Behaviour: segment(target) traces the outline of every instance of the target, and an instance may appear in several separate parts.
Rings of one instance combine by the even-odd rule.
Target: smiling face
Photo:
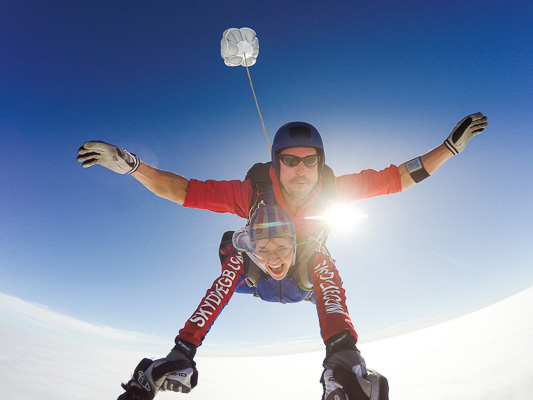
[[[302,162],[293,167],[288,166],[280,162],[280,182],[289,200],[300,201],[304,201],[309,195],[318,181],[318,165],[308,167]],[[312,147],[293,147],[284,149],[279,154],[287,154],[296,156],[302,158],[311,155],[317,155],[317,150]]]
[[[293,241],[289,238],[285,237],[276,237],[278,238],[262,239],[256,240],[254,254],[260,267],[265,271],[273,278],[277,280],[281,280],[286,277],[294,257],[295,246]]]

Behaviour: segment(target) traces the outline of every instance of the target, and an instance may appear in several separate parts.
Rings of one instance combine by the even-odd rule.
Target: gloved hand
[[[140,162],[136,155],[118,147],[101,141],[88,141],[78,151],[77,161],[82,162],[82,166],[85,168],[89,167],[95,164],[99,164],[119,174],[131,174],[137,170]]]
[[[321,378],[321,382],[323,386],[323,393],[322,400],[388,400],[388,383],[386,378],[371,370],[367,370],[365,361],[356,347],[356,341],[347,330],[330,338],[326,343],[326,358],[323,363],[324,367],[324,371]]]
[[[487,125],[487,117],[483,116],[483,114],[479,112],[468,116],[461,120],[454,128],[444,143],[451,152],[455,155],[463,151],[469,140],[474,136],[482,132]]]
[[[170,353],[163,359],[153,360],[145,358],[139,363],[134,372],[132,379],[126,384],[121,385],[125,391],[117,400],[152,400],[159,390],[188,393],[197,385],[198,379],[198,372],[193,358],[196,352],[196,347],[190,343],[176,339],[176,345]]]

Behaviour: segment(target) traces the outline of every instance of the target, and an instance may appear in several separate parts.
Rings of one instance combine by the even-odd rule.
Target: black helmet
[[[319,164],[319,170],[320,172],[325,162],[325,157],[323,143],[320,135],[317,129],[311,124],[304,122],[290,122],[279,128],[276,134],[272,145],[271,154],[273,168],[279,177],[279,160],[278,156],[281,150],[293,147],[312,147],[317,149],[317,153],[320,157]]]

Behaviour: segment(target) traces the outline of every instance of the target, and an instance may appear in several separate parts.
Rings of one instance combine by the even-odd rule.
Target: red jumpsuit
[[[322,253],[317,253],[314,262],[311,277],[321,332],[324,342],[332,336],[345,330],[349,330],[357,341],[357,335],[350,318],[346,305],[345,291],[342,287],[341,280],[332,260]],[[212,325],[233,294],[237,286],[242,283],[245,273],[242,253],[234,252],[222,263],[222,274],[215,281],[204,297],[196,310],[179,333],[179,338],[199,346]],[[247,219],[253,192],[251,181],[200,181],[192,179],[189,184],[184,207],[206,209],[210,211],[232,213]],[[350,203],[356,200],[400,192],[401,188],[400,176],[396,166],[392,165],[382,171],[366,170],[357,173],[334,177],[337,194],[337,203]],[[322,188],[322,181],[318,182],[308,202],[299,209],[297,213],[292,213],[286,205],[276,175],[271,167],[270,173],[274,195],[277,203],[289,214],[294,224],[299,242],[317,234],[319,227],[319,221],[304,218],[318,214],[313,204]]]

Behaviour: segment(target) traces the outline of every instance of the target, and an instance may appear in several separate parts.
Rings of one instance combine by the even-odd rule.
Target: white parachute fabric
[[[224,63],[228,66],[251,66],[255,64],[259,51],[259,42],[254,30],[246,27],[241,28],[230,28],[224,31],[221,43],[221,55],[224,60]]]

